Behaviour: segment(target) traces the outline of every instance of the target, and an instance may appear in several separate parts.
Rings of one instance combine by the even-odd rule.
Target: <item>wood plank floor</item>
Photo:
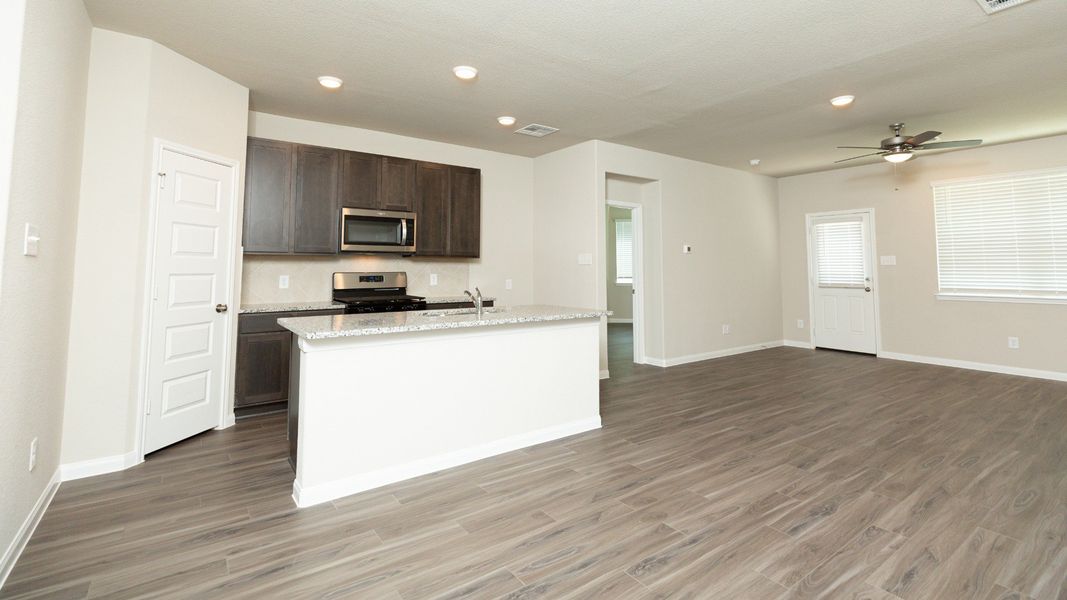
[[[662,370],[633,364],[602,384],[603,429],[306,509],[294,509],[282,419],[270,415],[185,441],[124,472],[64,484],[0,595],[6,598],[511,598],[672,598],[1067,599],[1067,384],[884,360],[836,352],[779,348]]]

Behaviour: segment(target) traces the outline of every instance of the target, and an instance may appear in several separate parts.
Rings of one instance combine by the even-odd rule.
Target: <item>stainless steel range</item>
[[[407,294],[407,276],[405,272],[334,272],[333,277],[333,300],[345,304],[345,314],[425,310],[426,302],[424,297]]]

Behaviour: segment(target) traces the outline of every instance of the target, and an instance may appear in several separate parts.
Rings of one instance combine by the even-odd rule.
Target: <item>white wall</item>
[[[23,33],[23,28],[25,21],[25,0],[11,0],[0,4],[0,55],[7,58],[0,62],[0,249],[4,248],[8,208],[11,188],[12,153],[14,144]],[[2,289],[2,280],[4,253],[0,250],[0,289]]]
[[[603,208],[595,203],[596,184],[595,175],[595,142],[589,141],[534,158],[533,267],[535,303],[582,307],[596,307],[597,290],[604,278],[597,278],[594,264],[578,264],[578,255],[587,254],[595,261],[597,254],[595,231],[603,224]]]
[[[775,181],[768,177],[605,142],[591,141],[538,157],[534,161],[534,277],[536,302],[607,308],[606,276],[607,270],[605,204],[610,195],[609,182],[639,182],[643,212],[645,289],[644,334],[647,357],[655,364],[673,364],[708,357],[759,344],[774,343],[781,339],[780,294],[777,218],[777,191]],[[607,369],[606,334],[601,337],[601,371]],[[592,265],[578,265],[578,254],[592,253]],[[694,254],[681,255],[680,248],[683,243],[694,245]],[[733,333],[727,337],[721,334],[721,324],[730,323]]]
[[[656,362],[674,364],[781,340],[781,332],[776,180],[755,174],[605,142],[596,142],[597,198],[608,199],[609,174],[636,177],[655,182],[643,185],[645,211],[646,331],[646,354]],[[693,245],[692,254],[681,254],[682,244]],[[731,335],[722,335],[722,324],[731,324]],[[599,248],[603,248],[605,232],[601,227]],[[605,299],[602,291],[597,306],[604,306]],[[606,269],[603,257],[598,261],[599,269]]]
[[[0,141],[8,150],[0,154],[0,172],[9,167],[10,179],[0,175],[3,196],[8,198],[0,305],[0,329],[4,337],[0,349],[0,552],[6,552],[59,466],[66,357],[78,192],[91,25],[80,0],[52,0],[25,3],[24,24],[18,15],[21,2],[2,9],[3,48],[10,49],[13,30],[23,30],[13,144],[0,133]],[[38,224],[42,238],[38,257],[27,257],[22,254],[23,228],[26,223]],[[9,119],[14,105],[11,86],[13,73],[9,62],[0,76],[0,91],[4,96],[0,119]],[[32,473],[27,470],[31,439],[39,439],[38,464]],[[20,54],[3,54],[5,63]]]
[[[779,181],[781,248],[784,337],[809,343],[808,330],[795,328],[796,319],[808,320],[808,300],[805,213],[860,208],[875,208],[877,255],[896,255],[897,266],[878,266],[882,347],[886,352],[1067,373],[1067,309],[1064,305],[945,301],[934,298],[938,289],[931,181],[1067,166],[1067,135],[925,156],[896,167],[883,163],[784,178]],[[1007,349],[1007,336],[1020,336],[1019,350]]]
[[[615,225],[616,221],[631,221],[631,210],[610,206],[606,212],[606,226],[607,230],[606,243],[606,271],[607,309],[614,312],[609,321],[619,320],[624,321],[632,319],[633,313],[633,286],[629,284],[620,284],[616,282],[617,272]],[[620,197],[612,197],[610,191],[612,183],[609,179],[609,200],[624,200]],[[634,189],[638,195],[638,203],[640,198],[640,186],[634,185]]]
[[[495,296],[500,304],[526,304],[533,298],[531,250],[533,233],[532,222],[533,159],[479,149],[363,129],[252,112],[249,118],[249,136],[317,145],[481,169],[481,257],[477,259],[399,259],[346,255],[331,257],[283,258],[249,256],[245,258],[245,302],[267,302],[293,300],[325,300],[329,298],[330,274],[335,271],[394,269],[409,271],[412,292],[427,295],[454,295],[477,285],[486,296]],[[312,297],[294,297],[277,288],[277,275],[290,270],[291,284],[310,292]],[[429,287],[429,273],[437,273],[441,283],[436,287]],[[505,280],[511,278],[514,285],[510,291],[505,289]]]
[[[135,436],[140,416],[137,408],[147,247],[149,186],[153,180],[153,139],[158,138],[238,161],[243,172],[247,118],[248,90],[152,41],[96,28],[93,32],[84,145],[86,159],[83,166],[76,246],[77,252],[74,281],[62,461],[66,464],[124,455],[135,451]],[[242,196],[238,193],[238,215]]]

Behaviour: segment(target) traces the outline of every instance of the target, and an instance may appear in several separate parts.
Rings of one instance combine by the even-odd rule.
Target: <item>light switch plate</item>
[[[279,289],[288,289],[290,281],[288,275],[279,275],[278,285]]]
[[[27,223],[25,226],[24,249],[24,256],[37,256],[38,254],[40,237],[39,228],[35,225]]]
[[[692,252],[692,246],[687,244],[683,244],[682,249],[682,253],[685,254],[691,254]]]
[[[591,253],[582,253],[578,255],[577,260],[579,265],[593,265],[593,257]]]
[[[505,290],[509,290],[513,289],[513,280],[509,278],[505,280]]]
[[[880,257],[880,264],[884,266],[893,266],[897,264],[895,255],[884,255]]]
[[[438,284],[438,276],[436,273],[432,273],[431,275],[430,273],[430,286],[437,286]]]
[[[803,319],[799,319],[796,321],[796,325],[798,329],[803,329],[804,327],[804,321]]]
[[[1011,335],[1008,339],[1008,345],[1009,349],[1020,349],[1020,343],[1019,338]]]

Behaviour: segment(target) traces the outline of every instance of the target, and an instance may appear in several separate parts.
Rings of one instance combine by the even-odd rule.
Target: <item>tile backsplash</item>
[[[246,255],[243,259],[241,304],[298,302],[330,300],[332,291],[332,273],[342,271],[405,271],[409,276],[409,293],[426,296],[461,296],[469,283],[469,262],[444,259],[420,259],[365,255],[311,256],[268,256]],[[288,289],[279,289],[279,277],[283,275],[289,275]],[[430,274],[438,274],[438,285],[430,286]]]

